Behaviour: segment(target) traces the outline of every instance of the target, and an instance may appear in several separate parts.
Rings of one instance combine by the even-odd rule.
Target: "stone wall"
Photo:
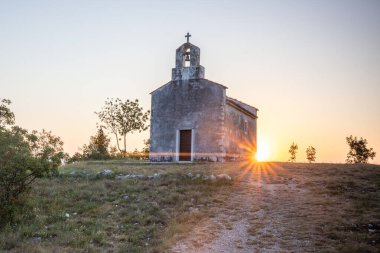
[[[225,86],[203,79],[191,79],[189,80],[180,80],[172,81],[156,90],[152,93],[151,126],[151,134],[150,161],[176,161],[177,143],[177,131],[181,129],[193,129],[194,137],[193,150],[194,154],[193,161],[222,161],[225,155],[224,144],[224,111],[226,100]]]
[[[244,159],[250,156],[255,156],[257,149],[256,137],[257,133],[257,121],[253,118],[228,104],[226,105],[225,128],[225,142],[226,160],[235,160]]]

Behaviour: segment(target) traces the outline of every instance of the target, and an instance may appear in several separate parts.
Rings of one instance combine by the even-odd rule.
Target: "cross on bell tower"
[[[176,51],[176,61],[175,68],[172,69],[172,80],[175,81],[182,80],[199,79],[203,79],[205,71],[204,67],[200,65],[200,48],[190,43],[189,39],[191,36],[189,32],[185,36],[187,42],[181,45]]]
[[[187,40],[187,43],[189,43],[189,39],[191,36],[188,31],[187,34],[185,36]]]

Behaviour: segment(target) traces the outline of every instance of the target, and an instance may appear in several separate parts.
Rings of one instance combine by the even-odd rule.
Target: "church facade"
[[[172,80],[152,92],[151,96],[150,161],[154,162],[209,161],[220,161],[242,159],[255,155],[257,148],[257,108],[226,96],[227,86],[205,79],[205,69],[200,64],[200,49],[188,41],[191,35],[187,34],[187,41],[176,50],[175,68],[172,69]]]

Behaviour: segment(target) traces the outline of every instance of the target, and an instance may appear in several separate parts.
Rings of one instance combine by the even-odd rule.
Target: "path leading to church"
[[[314,222],[308,219],[311,194],[306,188],[302,176],[296,176],[280,166],[274,164],[270,165],[266,164],[261,167],[242,169],[235,177],[234,191],[227,196],[220,198],[225,200],[212,206],[208,218],[202,221],[189,233],[172,247],[172,252],[204,253],[209,252],[231,253],[260,252],[302,252],[315,250],[311,239],[315,230]],[[323,212],[319,212],[322,207],[316,204],[311,211],[316,215],[323,215]]]

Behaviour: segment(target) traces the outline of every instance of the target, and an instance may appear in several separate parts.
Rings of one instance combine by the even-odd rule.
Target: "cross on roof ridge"
[[[187,39],[187,43],[189,43],[189,39],[191,36],[188,31],[187,34],[185,36]]]

